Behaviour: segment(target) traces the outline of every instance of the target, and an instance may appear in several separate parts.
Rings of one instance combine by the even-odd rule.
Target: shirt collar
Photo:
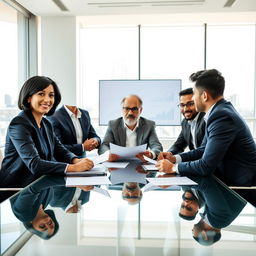
[[[138,128],[140,119],[140,116],[137,121],[137,123],[135,127],[132,131],[134,131]],[[125,129],[127,129],[132,130],[128,128],[125,122],[125,121],[123,116],[123,124]]]
[[[207,122],[208,119],[211,112],[211,111],[216,104],[216,103],[212,105],[206,113],[204,117],[205,122]]]
[[[77,110],[77,116],[75,116],[75,114],[70,111],[66,106],[65,104],[64,107],[65,109],[71,118],[73,115],[74,117],[81,118],[81,110],[80,112],[79,108],[77,108],[78,112]]]
[[[197,113],[197,114],[193,120],[188,120],[188,122],[191,126],[192,123],[196,123],[199,117],[199,114],[201,113]]]

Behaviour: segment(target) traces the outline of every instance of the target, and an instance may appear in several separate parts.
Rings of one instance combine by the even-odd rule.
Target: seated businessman
[[[206,131],[202,145],[198,148],[175,156],[168,156],[163,153],[162,156],[163,159],[158,161],[157,166],[160,171],[171,173],[178,173],[182,175],[187,175],[192,174],[196,175],[207,176],[214,173],[224,178],[227,184],[231,183],[234,185],[249,185],[248,181],[254,186],[256,171],[256,146],[248,126],[230,102],[226,101],[223,96],[225,85],[225,81],[220,72],[215,69],[204,70],[193,73],[190,77],[191,81],[195,83],[193,89],[194,94],[193,98],[197,112],[205,112]]]
[[[75,106],[64,105],[53,114],[49,119],[53,125],[55,133],[61,142],[67,149],[75,154],[80,157],[85,157],[86,151],[90,151],[98,147],[101,141],[99,136],[96,133],[91,123],[89,113],[85,110],[78,108]]]
[[[192,88],[188,88],[183,90],[179,92],[180,101],[179,105],[180,111],[184,118],[181,123],[182,129],[177,139],[168,151],[172,153],[173,155],[178,154],[183,152],[187,146],[191,150],[196,148],[200,146],[202,142],[205,132],[205,124],[204,117],[205,113],[203,112],[200,113],[196,110],[194,102],[192,98],[193,96],[193,92]]]
[[[101,154],[110,149],[110,143],[125,147],[131,147],[146,144],[149,149],[142,153],[136,156],[143,161],[144,161],[143,155],[153,159],[162,151],[162,146],[157,136],[155,129],[155,122],[147,119],[140,116],[142,112],[142,105],[143,103],[139,96],[135,95],[129,95],[121,100],[122,112],[123,116],[115,120],[109,121],[108,128],[102,143],[98,151],[100,155]],[[120,158],[116,155],[110,153],[109,161],[114,161]]]

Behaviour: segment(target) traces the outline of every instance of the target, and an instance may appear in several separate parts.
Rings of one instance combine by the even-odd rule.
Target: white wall
[[[76,105],[76,85],[77,81],[76,72],[77,67],[76,62],[76,17],[41,17],[41,42],[40,40],[41,47],[41,70],[40,74],[49,77],[55,81],[58,85],[60,89],[62,96],[62,104]]]

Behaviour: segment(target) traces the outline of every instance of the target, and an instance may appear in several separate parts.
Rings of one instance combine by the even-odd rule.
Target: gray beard
[[[131,126],[136,125],[138,118],[133,119],[133,120],[125,118],[124,117],[125,124],[129,126]]]

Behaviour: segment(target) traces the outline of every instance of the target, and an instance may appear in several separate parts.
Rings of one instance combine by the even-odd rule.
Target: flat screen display
[[[107,125],[109,121],[122,116],[122,109],[121,102],[124,97],[133,94],[137,95],[143,100],[143,109],[141,115],[146,118],[155,121],[157,125],[165,126],[174,125],[180,125],[181,117],[179,109],[177,106],[179,103],[179,93],[181,89],[181,79],[160,79],[158,80],[99,80],[99,125]]]

